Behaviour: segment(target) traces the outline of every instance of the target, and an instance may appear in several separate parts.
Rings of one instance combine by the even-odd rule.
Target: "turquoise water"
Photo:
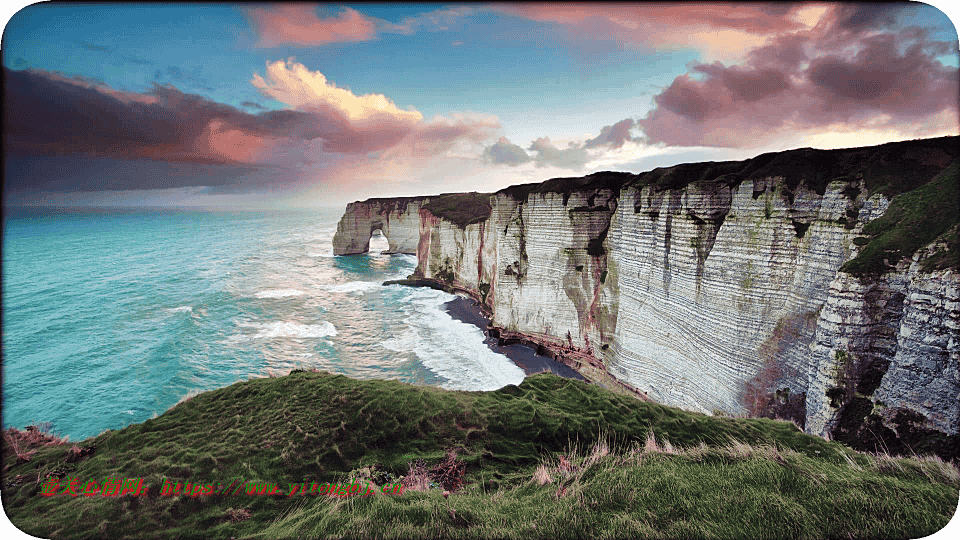
[[[312,367],[361,379],[392,379],[453,389],[488,390],[521,382],[524,372],[503,355],[489,351],[478,328],[451,319],[440,307],[454,296],[439,291],[380,285],[382,281],[408,276],[417,264],[414,256],[380,254],[388,246],[382,237],[371,242],[371,254],[333,258],[331,240],[342,210],[299,212],[114,211],[19,211],[5,215],[3,239],[3,427],[22,427],[33,422],[52,422],[54,431],[77,440],[159,415],[192,392],[214,389],[253,377]]]

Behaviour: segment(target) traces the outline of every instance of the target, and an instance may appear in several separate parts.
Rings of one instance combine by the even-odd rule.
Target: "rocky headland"
[[[349,204],[334,239],[335,255],[366,252],[372,232],[380,228],[393,251],[418,255],[418,267],[407,283],[433,286],[471,296],[489,315],[488,334],[502,345],[524,343],[596,380],[613,381],[657,402],[711,414],[744,414],[794,419],[808,433],[842,440],[856,447],[906,453],[924,450],[955,458],[960,450],[960,263],[958,175],[958,136],[837,150],[800,149],[762,155],[743,161],[691,163],[639,173],[607,172],[509,187],[492,194],[464,193],[415,198],[373,199]]]

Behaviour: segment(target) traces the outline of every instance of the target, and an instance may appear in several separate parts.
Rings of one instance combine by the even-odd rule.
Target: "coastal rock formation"
[[[405,198],[375,198],[348,204],[346,212],[340,221],[333,239],[334,255],[348,255],[369,252],[369,242],[373,232],[379,229],[387,239],[389,244],[388,253],[398,253],[415,254],[420,237],[420,207],[430,201],[429,197],[409,197]]]
[[[802,149],[763,155],[746,161],[684,164],[637,174],[609,172],[510,187],[493,194],[444,195],[451,204],[428,201],[419,205],[416,278],[470,292],[491,313],[492,335],[528,342],[574,367],[599,369],[659,402],[698,411],[792,417],[811,434],[862,439],[866,429],[887,430],[883,439],[905,442],[906,431],[956,436],[960,430],[958,314],[960,281],[950,257],[956,258],[956,196],[958,141],[957,136],[842,150]],[[337,232],[342,253],[357,252],[385,202],[350,204]],[[920,233],[918,217],[902,218],[921,205],[909,197],[944,198]],[[894,250],[889,242],[902,236],[921,243]],[[466,212],[457,196],[473,202],[476,212]]]

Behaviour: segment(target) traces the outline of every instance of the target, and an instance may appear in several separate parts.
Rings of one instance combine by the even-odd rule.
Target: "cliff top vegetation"
[[[31,535],[49,538],[175,538],[202,535],[206,538],[381,537],[533,538],[729,536],[742,537],[922,537],[942,528],[954,513],[960,481],[956,467],[935,458],[897,458],[857,453],[842,445],[802,434],[792,423],[771,420],[710,417],[615,394],[593,385],[543,373],[493,392],[448,391],[390,381],[357,381],[343,376],[296,370],[287,376],[246,381],[188,398],[159,417],[71,445],[30,445],[16,430],[7,430],[4,451],[3,505],[12,522]],[[145,497],[40,496],[48,477],[67,479],[143,478],[150,490]],[[303,482],[394,481],[401,476],[409,491],[399,496],[374,495],[367,498],[289,497],[290,485]],[[229,491],[231,481],[277,483],[280,493],[269,497],[218,493],[208,496],[159,496],[164,480],[220,484]]]
[[[491,215],[490,194],[484,193],[471,192],[465,193],[442,194],[432,199],[421,207],[427,209],[436,216],[454,223],[461,228],[471,224],[485,221]]]
[[[386,197],[370,198],[359,202],[365,204],[404,204],[411,202],[422,202],[422,201],[437,197],[436,195],[427,195],[423,196],[401,197]]]
[[[860,276],[881,274],[890,270],[905,257],[911,256],[919,249],[939,239],[946,246],[924,262],[922,268],[927,271],[949,268],[960,270],[960,240],[957,235],[960,224],[960,159],[955,161],[928,183],[893,198],[887,211],[880,217],[865,224],[863,231],[865,236],[856,238],[853,242],[863,246],[858,256],[842,265],[841,271]]]
[[[804,148],[764,154],[742,161],[708,162],[680,164],[672,167],[659,168],[638,175],[629,185],[640,187],[652,185],[660,189],[681,189],[693,182],[716,182],[734,186],[744,181],[782,176],[786,195],[791,198],[801,184],[823,196],[830,182],[847,179],[852,181],[863,179],[866,189],[871,193],[880,193],[890,197],[912,190],[928,182],[960,154],[960,137],[952,136],[890,143],[868,147],[826,150]]]
[[[511,186],[497,192],[525,201],[531,193],[583,191],[609,189],[615,192],[630,186],[640,187],[653,186],[659,190],[682,189],[691,183],[706,182],[736,186],[744,181],[774,177],[783,177],[786,196],[791,198],[801,184],[823,196],[830,182],[846,179],[852,181],[863,180],[866,188],[870,193],[880,193],[890,197],[913,190],[929,181],[960,155],[960,137],[951,136],[889,143],[875,146],[826,150],[804,148],[762,154],[746,160],[734,161],[686,163],[658,168],[638,174],[623,172],[598,172],[583,177],[555,178],[538,184],[534,183]]]

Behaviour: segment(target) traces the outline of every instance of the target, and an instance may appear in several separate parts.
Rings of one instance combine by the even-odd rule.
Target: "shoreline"
[[[506,355],[528,375],[540,372],[549,371],[563,377],[581,380],[623,395],[628,395],[647,402],[655,402],[643,392],[616,378],[607,372],[602,362],[587,351],[557,343],[542,342],[535,337],[516,332],[511,332],[495,326],[489,326],[488,310],[481,302],[476,292],[460,286],[446,284],[429,278],[410,278],[386,281],[382,285],[394,284],[413,287],[426,287],[441,290],[459,297],[443,305],[443,309],[455,319],[477,326],[485,334],[485,342],[493,351]],[[523,364],[530,366],[529,370]]]
[[[550,372],[561,377],[590,382],[588,379],[574,369],[551,358],[537,354],[534,347],[522,344],[498,345],[498,339],[490,336],[488,329],[489,320],[473,299],[458,295],[458,297],[443,304],[442,309],[454,319],[478,327],[484,334],[484,343],[493,351],[508,357],[514,364],[523,369],[526,377],[537,373]]]

